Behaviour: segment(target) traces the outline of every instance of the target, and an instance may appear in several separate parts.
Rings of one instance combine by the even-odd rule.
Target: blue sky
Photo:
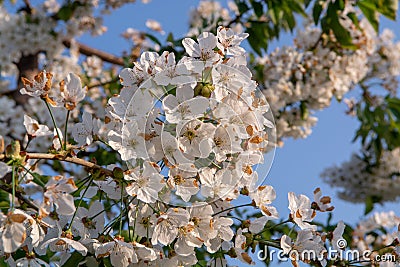
[[[358,150],[360,144],[351,142],[358,125],[357,119],[345,115],[346,105],[333,101],[331,107],[316,114],[319,120],[311,135],[307,139],[297,140],[287,139],[283,148],[278,148],[270,171],[265,183],[271,184],[276,189],[277,198],[274,203],[283,218],[287,217],[288,209],[287,193],[292,190],[297,194],[305,194],[312,198],[315,187],[321,187],[323,194],[332,196],[335,208],[333,221],[341,220],[353,224],[363,217],[364,205],[345,202],[336,197],[335,190],[323,183],[319,175],[325,168],[334,164],[338,164],[350,158],[351,153]],[[182,36],[187,30],[189,18],[190,8],[196,6],[199,1],[179,0],[154,0],[149,4],[145,5],[139,2],[128,5],[105,17],[105,24],[108,28],[108,32],[102,36],[93,38],[89,36],[80,37],[80,42],[117,54],[124,50],[128,51],[130,46],[120,35],[128,27],[145,30],[145,21],[150,18],[159,21],[166,32],[173,32],[176,37]],[[393,29],[398,40],[400,36],[400,28],[397,23],[385,20],[380,28],[387,27]],[[270,45],[270,49],[283,45],[292,43],[291,35],[285,34],[278,42],[274,42]],[[394,210],[398,212],[400,207],[399,203],[390,203],[383,206],[377,206],[377,210]],[[316,220],[325,221],[325,216],[318,215]],[[220,2],[225,4],[225,0]]]

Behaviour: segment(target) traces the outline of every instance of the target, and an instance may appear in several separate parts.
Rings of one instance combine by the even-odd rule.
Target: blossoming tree
[[[105,32],[102,15],[133,1],[64,1],[48,0],[35,6],[27,1],[0,4],[0,124],[0,266],[213,266],[271,264],[271,257],[260,258],[258,252],[276,249],[296,266],[301,262],[314,266],[396,266],[400,259],[400,218],[393,212],[376,213],[352,227],[341,221],[336,225],[317,223],[318,213],[333,213],[332,199],[316,187],[311,201],[308,196],[291,192],[278,192],[257,173],[258,166],[271,164],[268,155],[288,138],[306,138],[317,121],[312,112],[328,107],[334,98],[349,105],[348,114],[357,117],[361,125],[354,140],[360,139],[363,149],[339,167],[327,168],[321,176],[330,185],[343,188],[338,197],[354,202],[365,202],[367,214],[374,209],[372,204],[398,200],[400,190],[400,102],[397,91],[400,68],[400,47],[389,30],[378,31],[380,14],[395,20],[398,2],[393,0],[331,1],[274,1],[236,0],[223,7],[217,2],[202,1],[193,12],[187,36],[176,40],[171,32],[164,42],[149,33],[128,29],[122,35],[133,40],[132,53],[120,57],[94,49],[74,39],[86,32],[99,35]],[[284,31],[295,30],[298,19],[304,22],[291,47],[280,47],[267,55],[268,42]],[[273,206],[277,194],[288,194],[289,211],[279,211]],[[361,91],[359,100],[344,98],[351,89]],[[149,19],[146,25],[154,31],[162,31],[161,24]],[[359,252],[361,256],[346,257],[348,251]],[[9,12],[13,4],[19,9],[14,13]],[[379,262],[385,257],[392,261]]]

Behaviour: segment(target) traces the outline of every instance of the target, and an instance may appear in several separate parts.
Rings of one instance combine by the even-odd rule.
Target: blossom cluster
[[[203,1],[193,13],[190,34],[198,35],[197,39],[185,38],[182,43],[187,55],[177,61],[173,52],[144,52],[132,66],[121,71],[119,77],[123,87],[119,93],[103,101],[104,92],[83,87],[82,80],[102,77],[102,61],[96,57],[89,57],[82,63],[86,77],[67,72],[81,72],[73,42],[70,51],[72,57],[62,56],[63,40],[87,31],[100,35],[104,30],[100,19],[92,14],[99,1],[80,1],[71,17],[61,28],[50,17],[58,12],[61,6],[56,0],[48,0],[35,12],[28,14],[23,11],[12,16],[0,8],[0,28],[0,35],[6,35],[10,42],[1,43],[5,48],[1,64],[5,64],[4,74],[12,75],[13,61],[18,62],[26,45],[35,40],[25,51],[29,54],[43,53],[43,64],[50,60],[52,64],[31,79],[23,78],[22,94],[30,96],[25,112],[7,97],[0,97],[0,189],[10,193],[10,210],[6,213],[0,212],[0,254],[10,266],[62,266],[73,261],[72,254],[84,256],[79,263],[89,266],[107,262],[113,266],[192,266],[199,262],[198,254],[203,254],[208,266],[226,266],[228,256],[255,266],[255,259],[249,251],[264,243],[281,249],[289,256],[307,251],[316,253],[291,260],[294,267],[301,261],[326,266],[329,260],[326,256],[327,247],[343,250],[338,244],[345,234],[345,225],[341,220],[337,225],[322,230],[314,220],[319,212],[333,211],[330,197],[324,196],[319,188],[315,189],[313,200],[302,194],[288,193],[289,211],[286,221],[273,222],[281,217],[273,204],[277,194],[271,185],[261,183],[257,166],[271,164],[265,154],[274,150],[277,140],[273,114],[277,117],[278,137],[306,137],[317,120],[305,111],[326,108],[333,97],[341,99],[357,82],[380,79],[384,88],[394,95],[399,71],[399,44],[394,44],[388,31],[378,37],[364,21],[358,29],[348,24],[358,50],[332,48],[336,42],[321,39],[321,32],[311,28],[299,34],[295,47],[278,49],[260,61],[264,66],[264,92],[259,92],[248,67],[245,51],[240,45],[249,35],[240,31],[240,23],[234,29],[219,27],[215,34],[207,31],[200,33],[202,23],[213,24],[221,18],[225,22],[231,21],[229,12],[217,2]],[[367,164],[356,157],[339,169],[333,168],[325,172],[328,183],[344,186],[343,198],[358,201],[378,192],[388,200],[395,200],[399,172],[399,150],[386,152],[379,168],[367,174]],[[399,255],[399,230],[378,237],[370,232],[399,226],[400,220],[394,213],[381,213],[360,224],[354,232],[352,246],[361,250],[391,247],[390,252]],[[231,211],[243,206],[255,209],[258,215],[248,219],[237,218]],[[110,165],[98,163],[91,156],[100,151],[116,157]],[[286,223],[293,225],[292,230],[272,237],[263,235]],[[128,2],[106,0],[104,12]],[[21,37],[23,32],[12,32],[13,27],[22,28],[29,37]],[[148,23],[154,30],[163,31],[154,21]],[[230,11],[237,12],[235,4],[230,4]],[[48,29],[61,29],[55,32]]]
[[[338,166],[333,166],[325,169],[321,175],[324,181],[333,187],[342,188],[342,189],[339,193],[339,197],[348,201],[355,202],[365,202],[366,199],[375,196],[379,196],[383,202],[390,201],[395,201],[400,195],[400,150],[398,148],[392,151],[384,151],[379,165],[370,167],[368,163],[357,154],[353,154],[349,161],[344,162]]]
[[[217,36],[207,32],[200,35],[197,42],[191,39],[184,39],[183,43],[189,56],[176,63],[172,53],[165,52],[160,56],[155,53],[145,52],[134,68],[122,70],[120,76],[124,87],[120,95],[112,97],[109,101],[106,142],[117,151],[130,168],[123,172],[122,181],[109,177],[104,180],[92,180],[80,197],[89,198],[101,191],[106,193],[108,199],[121,200],[127,198],[130,204],[123,207],[129,211],[128,220],[135,228],[136,242],[125,243],[121,236],[110,236],[107,242],[97,240],[99,233],[109,234],[112,229],[104,227],[103,203],[99,201],[90,202],[88,209],[75,206],[73,193],[79,188],[74,184],[82,181],[72,177],[54,176],[40,189],[36,189],[43,197],[34,200],[39,205],[39,212],[35,215],[16,209],[5,215],[1,229],[2,246],[1,251],[11,253],[26,245],[31,256],[25,261],[36,261],[32,253],[43,254],[47,248],[57,253],[62,265],[68,258],[70,248],[84,255],[91,249],[98,258],[110,256],[113,266],[123,266],[140,261],[150,261],[161,260],[158,246],[174,244],[174,254],[167,256],[168,260],[192,265],[196,262],[194,248],[205,246],[210,253],[217,252],[225,241],[227,247],[233,246],[233,220],[224,216],[232,200],[238,198],[240,190],[245,189],[266,217],[260,222],[265,224],[269,218],[278,218],[276,209],[270,205],[276,195],[271,186],[257,186],[257,174],[252,167],[263,162],[263,153],[270,149],[274,126],[267,117],[268,105],[256,92],[256,85],[251,79],[250,71],[246,68],[245,51],[239,45],[247,34],[234,34],[232,30],[220,27]],[[73,112],[84,98],[86,93],[78,76],[70,73],[58,86],[59,93],[54,94],[53,76],[51,72],[42,71],[31,80],[23,79],[24,87],[21,92],[51,105]],[[30,139],[51,135],[54,149],[59,152],[71,146],[58,127],[53,130],[25,114],[24,125]],[[92,143],[102,125],[86,111],[82,116],[83,122],[73,126],[72,135],[77,143],[72,147],[84,149]],[[16,171],[13,166],[13,175],[24,177],[21,181],[29,189],[35,177],[22,169]],[[25,158],[14,147],[13,153],[6,155],[16,162],[24,162]],[[181,207],[164,205],[177,198],[190,205]],[[11,170],[3,163],[2,177]],[[120,251],[125,257],[115,257]],[[9,263],[13,263],[13,258],[9,257]],[[11,230],[16,235],[8,235]]]
[[[32,139],[50,135],[53,139],[52,150],[72,156],[78,150],[89,150],[100,138],[118,153],[127,166],[111,165],[106,168],[96,167],[101,172],[94,172],[86,178],[63,175],[50,176],[45,183],[39,180],[35,170],[37,163],[31,163],[34,154],[21,151],[18,143],[11,143],[5,154],[13,165],[0,164],[1,177],[12,173],[13,185],[17,179],[21,188],[37,196],[30,200],[32,210],[24,210],[13,201],[9,213],[0,215],[0,251],[10,265],[49,265],[39,257],[51,250],[54,254],[49,262],[63,265],[68,261],[72,250],[86,257],[85,261],[95,261],[107,258],[113,266],[131,266],[137,264],[151,264],[171,266],[190,266],[197,263],[196,250],[212,254],[222,252],[218,261],[226,265],[225,254],[249,264],[256,264],[248,252],[269,221],[280,217],[272,204],[277,194],[271,185],[259,185],[255,165],[263,163],[263,154],[274,147],[274,133],[267,103],[258,92],[244,61],[244,49],[239,46],[247,34],[235,34],[231,29],[219,27],[216,36],[208,32],[203,33],[195,40],[187,38],[182,41],[188,55],[176,63],[172,53],[165,52],[161,55],[145,52],[132,68],[123,69],[120,74],[123,90],[109,100],[104,124],[86,111],[82,114],[82,122],[72,126],[74,144],[70,144],[60,129],[49,127],[24,114],[24,124],[27,135]],[[277,243],[288,255],[304,248],[315,249],[316,255],[324,254],[327,239],[332,244],[342,237],[345,225],[341,222],[332,234],[317,231],[317,226],[312,223],[318,212],[332,211],[331,199],[316,188],[313,202],[305,195],[288,194],[290,212],[288,221],[300,228],[296,240],[284,234]],[[78,76],[70,73],[60,84],[58,98],[49,94],[54,89],[51,72],[41,71],[33,80],[23,79],[25,87],[20,91],[50,105],[54,105],[68,112],[74,112],[85,97],[86,92]],[[244,221],[236,227],[233,219],[229,214],[234,202],[241,195],[250,197],[249,207],[254,207],[260,211],[260,217]],[[23,247],[27,256],[15,258],[13,253]],[[216,258],[209,258],[211,266],[216,264]],[[75,156],[69,162],[81,163]],[[326,264],[326,259],[321,258],[321,264]],[[118,206],[115,210],[110,203]],[[61,159],[66,157],[58,154]]]
[[[128,0],[124,1],[105,1],[104,6],[99,7],[99,1],[78,1],[70,6],[66,4],[63,7],[62,3],[56,0],[48,0],[34,7],[29,5],[29,11],[23,9],[19,12],[15,13],[10,13],[4,4],[0,4],[0,56],[1,76],[18,76],[18,71],[14,62],[20,62],[20,59],[25,56],[35,56],[40,55],[39,61],[42,65],[46,65],[59,80],[70,72],[82,72],[80,67],[73,42],[74,38],[88,32],[94,35],[102,35],[107,29],[103,24],[102,16],[95,15],[97,10],[101,8],[101,12],[113,8],[117,8],[125,4],[133,1]],[[64,51],[66,47],[63,42],[66,41],[72,41],[72,47],[69,57],[65,55]],[[70,17],[64,18],[65,14],[71,13]],[[0,90],[5,92],[6,88],[1,87]]]
[[[263,91],[270,105],[276,119],[277,133],[280,140],[284,137],[304,138],[311,134],[312,127],[317,123],[317,118],[311,113],[329,107],[333,98],[341,100],[346,93],[360,83],[367,87],[377,85],[395,95],[398,84],[397,78],[400,73],[399,63],[400,51],[400,43],[393,43],[393,33],[386,29],[379,37],[370,24],[364,18],[360,23],[360,29],[351,22],[344,20],[343,24],[352,35],[354,44],[358,49],[346,49],[337,46],[333,36],[325,36],[320,29],[308,25],[305,29],[298,32],[293,46],[278,48],[265,57],[258,59],[263,71]]]

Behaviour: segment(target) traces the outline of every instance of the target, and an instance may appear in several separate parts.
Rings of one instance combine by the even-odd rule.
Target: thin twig
[[[111,83],[117,82],[119,79],[119,77],[115,77],[117,78],[114,78],[110,80],[103,82],[94,83],[90,85],[87,86],[88,90],[89,89],[96,87],[107,85]]]
[[[22,201],[22,202],[26,203],[27,206],[37,211],[40,209],[33,203],[33,202],[22,195],[19,191],[15,191],[15,197]],[[0,183],[0,189],[8,193],[12,194],[12,189],[5,185],[1,185]]]
[[[122,58],[100,50],[81,43],[79,42],[75,42],[75,43],[78,47],[79,52],[84,55],[89,56],[96,56],[100,58],[104,61],[117,65],[124,66],[124,62],[123,58]],[[64,40],[63,43],[67,48],[71,48],[71,40]]]

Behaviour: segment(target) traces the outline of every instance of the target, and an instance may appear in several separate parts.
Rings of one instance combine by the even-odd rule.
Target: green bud
[[[123,180],[124,176],[123,170],[121,168],[117,167],[116,166],[113,170],[113,174],[115,178],[119,180]]]
[[[212,84],[208,83],[204,84],[204,83],[199,82],[194,89],[194,96],[196,96],[200,95],[204,97],[208,98],[212,95],[211,94],[215,89],[215,88]]]
[[[24,159],[25,158],[20,155],[21,150],[20,143],[18,140],[14,140],[16,141],[12,141],[11,144],[6,147],[5,152],[7,158],[9,158],[14,161],[22,162]]]

